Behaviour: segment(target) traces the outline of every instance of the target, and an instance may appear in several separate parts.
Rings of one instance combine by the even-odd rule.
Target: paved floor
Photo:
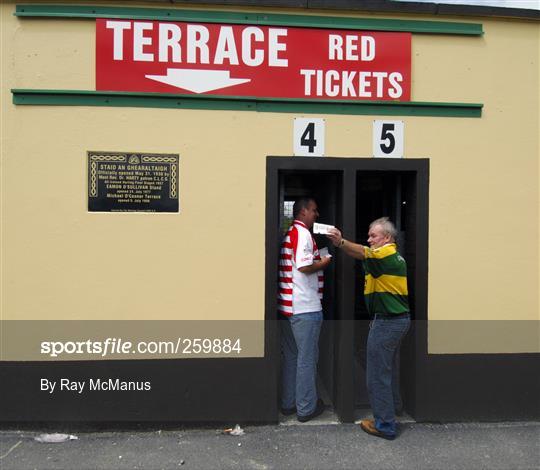
[[[139,432],[101,432],[75,433],[79,439],[57,444],[46,444],[33,440],[41,432],[19,431],[0,431],[0,470],[25,469],[233,469],[442,469],[490,469],[519,470],[540,469],[540,423],[522,423],[460,424],[440,425],[405,422],[401,424],[401,435],[393,442],[366,435],[357,424],[333,424],[334,418],[327,412],[317,423],[295,424],[295,420],[285,420],[281,425],[245,426],[243,436],[224,435],[221,429],[205,428]]]

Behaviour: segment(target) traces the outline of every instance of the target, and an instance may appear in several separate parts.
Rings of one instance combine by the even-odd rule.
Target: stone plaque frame
[[[119,152],[87,151],[88,180],[88,212],[179,212],[179,154],[162,154]]]

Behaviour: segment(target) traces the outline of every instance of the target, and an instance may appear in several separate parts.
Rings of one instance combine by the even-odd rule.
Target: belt
[[[386,314],[378,313],[374,314],[374,319],[396,319],[409,317],[409,312],[404,312],[406,313],[398,314]]]

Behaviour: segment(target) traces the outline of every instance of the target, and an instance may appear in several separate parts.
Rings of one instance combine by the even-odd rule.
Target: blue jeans
[[[371,322],[367,345],[367,385],[369,397],[375,421],[375,427],[381,432],[392,435],[396,435],[395,411],[402,408],[401,397],[399,387],[399,351],[402,339],[408,331],[410,324],[410,317],[406,316],[399,318],[387,319],[374,317],[376,318]]]
[[[318,396],[316,386],[317,365],[319,352],[318,342],[323,318],[322,311],[298,314],[294,315],[281,322],[282,328],[281,338],[283,359],[282,366],[282,408],[291,409],[296,407],[298,416],[305,416],[315,412]]]

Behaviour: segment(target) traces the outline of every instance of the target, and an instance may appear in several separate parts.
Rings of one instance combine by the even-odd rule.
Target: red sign
[[[263,26],[104,19],[98,19],[96,25],[96,89],[100,90],[289,98],[311,98],[353,100],[388,100],[411,101],[411,33],[378,32]]]

